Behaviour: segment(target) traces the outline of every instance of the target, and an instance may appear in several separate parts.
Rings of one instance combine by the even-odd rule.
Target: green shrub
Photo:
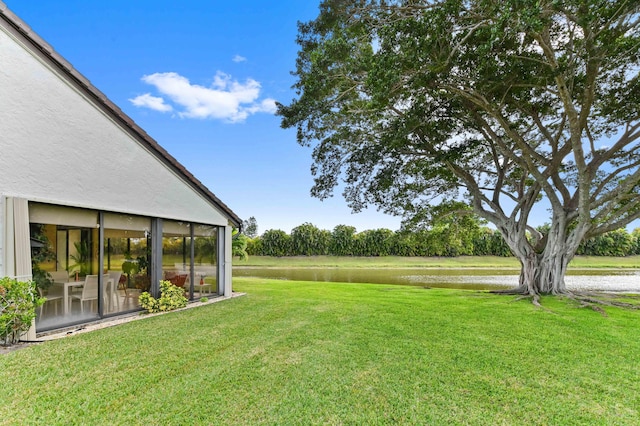
[[[180,287],[174,286],[171,282],[162,280],[164,281],[160,281],[160,287],[161,295],[159,299],[156,299],[147,292],[143,292],[139,297],[140,306],[147,310],[150,313],[169,311],[185,307],[188,301],[184,294],[184,289]]]
[[[232,255],[239,257],[239,260],[248,260],[247,246],[249,238],[245,235],[240,233],[235,229],[233,230],[232,245]]]
[[[262,250],[262,240],[260,236],[258,236],[247,240],[247,248],[246,250],[248,255],[256,255],[258,256],[263,255]]]
[[[28,330],[31,326],[32,322],[36,315],[35,310],[44,303],[45,299],[38,296],[36,285],[33,281],[22,282],[6,277],[0,279],[0,339],[6,345],[16,343],[19,339],[20,335]]]
[[[290,255],[291,249],[291,237],[282,230],[275,230],[271,229],[266,231],[261,237],[262,243],[262,255],[267,256],[281,257]]]
[[[331,232],[325,230],[321,230],[311,223],[305,223],[292,229],[290,237],[290,254],[296,256],[302,255],[307,256],[325,255],[329,253],[329,248],[331,237]]]

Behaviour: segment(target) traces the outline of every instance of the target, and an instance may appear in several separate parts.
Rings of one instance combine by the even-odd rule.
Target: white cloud
[[[144,107],[152,109],[158,111],[163,112],[167,112],[172,111],[172,106],[165,103],[163,98],[159,97],[155,97],[148,93],[147,93],[128,100],[134,105],[140,107]]]
[[[247,109],[249,112],[254,113],[261,112],[274,114],[277,109],[275,99],[268,98],[263,100],[259,103]]]
[[[240,55],[235,55],[232,59],[232,61],[237,63],[242,62],[248,61],[247,60],[247,58]]]
[[[248,79],[242,83],[219,71],[214,77],[210,87],[193,84],[186,78],[174,72],[166,73],[156,73],[142,77],[142,81],[155,87],[162,97],[156,97],[146,94],[130,100],[136,106],[151,108],[161,111],[167,111],[167,109],[157,109],[168,107],[170,111],[172,106],[164,102],[168,100],[172,102],[174,108],[180,117],[204,119],[218,119],[233,122],[243,122],[250,114],[261,113],[275,113],[275,100],[269,98],[258,101],[261,87],[260,83],[252,79]]]

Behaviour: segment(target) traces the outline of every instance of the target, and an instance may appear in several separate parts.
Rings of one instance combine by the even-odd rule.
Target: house
[[[241,219],[82,75],[0,1],[0,203],[0,276],[9,276],[24,280],[34,279],[47,301],[38,312],[36,331],[44,331],[138,310],[138,295],[145,290],[158,295],[160,279],[169,279],[182,286],[190,299],[220,295],[231,296],[231,229],[241,227]]]

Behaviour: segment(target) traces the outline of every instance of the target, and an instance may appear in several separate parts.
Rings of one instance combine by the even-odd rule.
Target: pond
[[[517,286],[519,270],[513,269],[488,269],[410,268],[281,268],[237,267],[233,269],[233,276],[305,281],[362,283],[415,285],[424,287],[487,290],[505,289]],[[574,269],[569,272],[565,279],[566,284],[569,289],[579,290],[640,292],[640,270],[618,269]]]

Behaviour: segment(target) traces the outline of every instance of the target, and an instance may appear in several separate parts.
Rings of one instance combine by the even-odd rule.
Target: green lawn
[[[281,267],[337,267],[360,268],[373,267],[377,268],[386,267],[409,268],[423,267],[428,268],[464,268],[468,267],[479,268],[520,268],[517,258],[511,257],[481,256],[463,256],[450,258],[442,257],[398,257],[394,256],[376,257],[349,257],[327,256],[305,256],[285,257],[249,256],[249,260],[241,261],[234,258],[234,266]],[[640,256],[616,257],[577,256],[569,266],[573,268],[640,268]]]
[[[235,278],[235,290],[247,292],[247,296],[57,340],[0,356],[0,424],[116,424],[173,425],[189,424],[294,425],[333,424],[364,425],[369,424],[576,425],[595,424],[636,425],[640,423],[640,341],[639,312],[609,308],[606,317],[563,300],[543,298],[544,309],[535,308],[529,301],[479,292],[382,285],[316,283]]]

